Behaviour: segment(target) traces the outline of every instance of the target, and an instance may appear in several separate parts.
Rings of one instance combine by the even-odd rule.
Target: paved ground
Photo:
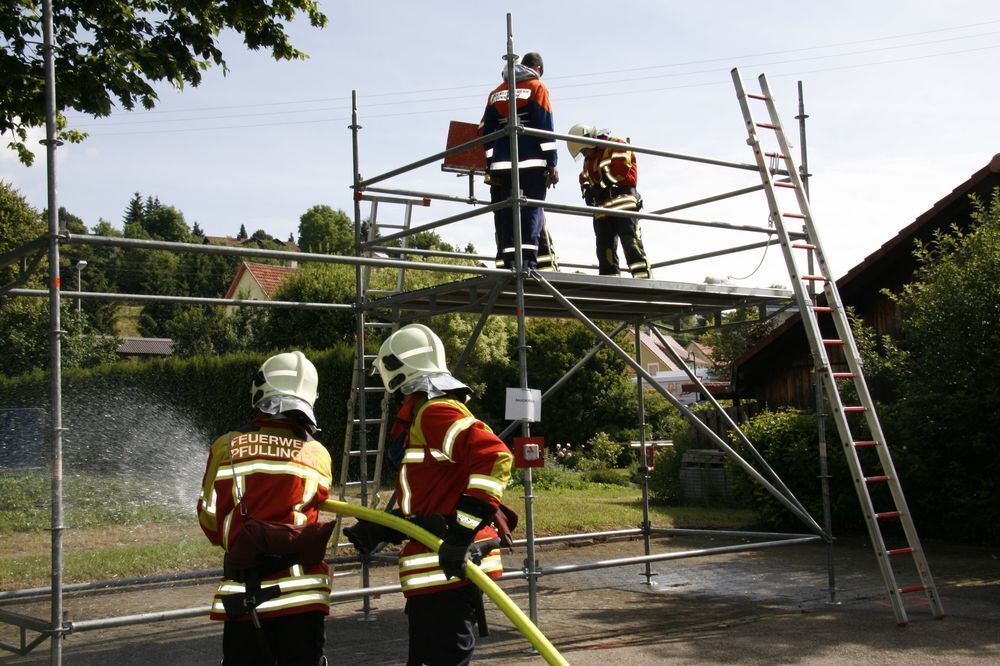
[[[928,544],[928,556],[942,595],[947,618],[933,620],[922,596],[909,599],[910,626],[899,629],[885,600],[873,554],[863,543],[839,543],[834,550],[839,604],[828,603],[825,546],[809,545],[655,563],[656,586],[646,586],[641,565],[542,577],[538,602],[539,626],[571,664],[747,663],[898,663],[917,664],[1000,663],[1000,561],[995,551]],[[73,634],[64,641],[64,664],[88,665],[196,666],[220,663],[220,626],[200,618]],[[360,601],[337,603],[327,623],[327,653],[333,664],[402,664],[406,657],[405,623],[400,595],[388,595],[374,602],[379,610],[374,621],[360,621]],[[94,594],[67,598],[66,607],[74,620],[207,605],[212,586],[202,584],[154,590]],[[480,641],[476,662],[504,664],[536,664],[542,661],[497,610],[489,609],[492,635]],[[641,555],[642,541],[620,541],[540,550],[541,566]],[[655,540],[654,553],[739,543],[735,539],[675,537]],[[47,643],[26,657],[0,656],[0,664],[49,664]],[[522,608],[527,608],[527,587],[523,581],[507,581],[502,586]],[[5,608],[44,618],[48,612],[44,602],[19,603]],[[374,584],[393,583],[393,569],[375,570]],[[353,587],[359,582],[354,574],[337,578],[337,589]],[[19,639],[11,627],[2,627],[0,639],[11,644]],[[518,564],[522,553],[506,557],[507,566]]]

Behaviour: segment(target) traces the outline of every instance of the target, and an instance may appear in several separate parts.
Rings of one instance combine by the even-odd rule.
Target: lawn
[[[198,526],[192,507],[178,507],[143,499],[143,482],[118,476],[82,475],[65,478],[66,502],[64,548],[64,582],[71,583],[221,567],[221,550],[210,545]],[[0,589],[17,589],[47,585],[50,580],[49,489],[48,476],[40,472],[0,474],[0,571]],[[641,491],[632,487],[581,482],[570,488],[544,488],[534,490],[535,531],[538,536],[639,527],[642,521]],[[707,527],[738,529],[753,527],[756,515],[743,509],[663,506],[654,504],[650,508],[650,520],[655,527]],[[523,514],[523,487],[508,489],[506,502]],[[524,537],[524,519],[515,534]]]

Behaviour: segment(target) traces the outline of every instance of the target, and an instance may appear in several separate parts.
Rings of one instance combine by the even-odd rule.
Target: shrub
[[[599,432],[589,439],[578,455],[582,458],[579,465],[585,469],[605,469],[617,467],[625,450],[625,445],[613,441],[607,433]]]
[[[675,447],[663,447],[655,454],[654,465],[649,482],[650,495],[657,501],[674,505],[683,503],[683,495],[680,480],[681,453],[677,448],[675,439]]]
[[[583,472],[581,476],[583,480],[588,482],[627,487],[631,485],[631,475],[629,469],[616,469],[598,468]]]
[[[822,524],[822,498],[819,471],[817,421],[816,415],[796,410],[784,410],[772,412],[765,411],[751,419],[741,428],[770,466],[817,521]],[[829,420],[827,429],[829,472],[831,476],[831,508],[835,529],[847,528],[856,529],[863,524],[863,519],[836,432]],[[741,469],[735,468],[733,476],[737,499],[742,505],[756,510],[765,526],[776,529],[801,529],[802,522],[763,487]],[[749,462],[754,463],[733,436],[734,448]]]

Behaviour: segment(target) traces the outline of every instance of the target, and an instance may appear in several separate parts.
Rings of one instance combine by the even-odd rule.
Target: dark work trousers
[[[617,251],[619,238],[621,239],[622,247],[630,272],[634,278],[651,278],[651,269],[642,242],[638,218],[632,217],[621,217],[602,216],[594,218],[594,228],[599,269],[599,275],[620,275],[619,261]]]
[[[528,268],[538,268],[538,259],[540,240],[543,235],[544,221],[543,212],[541,208],[524,206],[520,209],[522,253],[523,264]],[[515,247],[512,208],[507,208],[494,212],[495,229],[498,241],[498,254],[502,256],[504,267],[511,268],[514,263],[514,251]],[[524,196],[529,199],[544,200],[546,195],[546,168],[534,167],[519,170],[520,183]],[[496,203],[509,200],[511,193],[510,171],[491,171],[491,202]]]
[[[262,630],[267,640],[272,659],[268,660],[262,655],[256,630],[251,621],[226,621],[223,636],[223,666],[319,666],[324,664],[323,650],[325,639],[323,613],[315,611],[261,620]]]
[[[477,611],[482,592],[474,585],[470,584],[459,588],[408,598],[404,609],[408,617],[409,635],[409,651],[407,666],[458,666],[470,663],[475,645],[475,632]]]

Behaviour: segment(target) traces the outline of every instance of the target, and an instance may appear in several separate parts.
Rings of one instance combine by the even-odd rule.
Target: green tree
[[[240,228],[236,237],[237,240],[245,240],[248,238],[248,234],[245,225],[241,224]]]
[[[1000,450],[996,445],[996,433],[1000,431],[1000,335],[996,323],[1000,317],[1000,190],[995,190],[988,206],[976,201],[971,230],[962,233],[956,226],[947,233],[937,233],[928,244],[918,243],[914,252],[919,264],[913,280],[893,297],[898,307],[899,334],[898,343],[905,355],[898,377],[897,396],[893,409],[894,437],[890,437],[909,492],[910,505],[919,522],[954,538],[1000,543],[1000,486],[994,480],[1000,476]]]
[[[158,81],[167,81],[177,88],[200,85],[204,71],[214,65],[228,69],[220,47],[222,34],[233,32],[242,36],[244,44],[251,50],[266,50],[277,60],[303,59],[306,55],[292,46],[285,25],[302,12],[313,27],[325,27],[327,20],[315,0],[250,0],[179,3],[168,0],[109,0],[105,2],[57,3],[54,16],[55,68],[58,112],[70,109],[96,117],[108,116],[115,105],[128,110],[138,107],[152,109],[159,99],[154,86]],[[34,0],[12,0],[0,14],[0,133],[12,135],[9,146],[18,152],[22,163],[31,164],[35,155],[27,146],[27,130],[45,125],[43,53],[36,43],[42,39],[41,4]],[[64,139],[79,141],[85,136],[65,129],[61,133]]]
[[[351,220],[344,211],[334,209],[327,205],[317,205],[312,207],[300,217],[298,245],[305,251],[345,255],[354,253],[354,227]]]
[[[722,317],[723,326],[709,329],[700,338],[701,342],[711,347],[714,365],[712,373],[715,377],[725,380],[730,378],[734,361],[756,342],[767,335],[778,326],[778,322],[773,318],[757,321],[758,313],[756,308],[747,307],[725,312]]]
[[[158,203],[152,209],[148,210],[143,221],[143,227],[150,238],[175,242],[189,242],[191,237],[191,231],[186,222],[182,213],[173,206],[162,205]]]
[[[10,184],[0,181],[0,255],[11,251],[47,233],[47,225],[37,211],[31,207],[17,189]],[[7,284],[18,277],[18,268],[16,264],[0,267],[0,286]]]
[[[141,225],[145,216],[145,209],[141,194],[139,192],[135,192],[130,200],[123,217],[123,222],[126,226],[130,224],[137,225]]]

